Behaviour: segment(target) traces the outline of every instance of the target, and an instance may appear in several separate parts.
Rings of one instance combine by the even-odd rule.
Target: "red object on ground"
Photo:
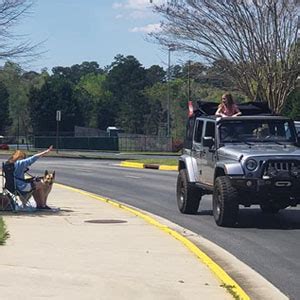
[[[9,150],[9,146],[6,144],[0,144],[0,150]]]

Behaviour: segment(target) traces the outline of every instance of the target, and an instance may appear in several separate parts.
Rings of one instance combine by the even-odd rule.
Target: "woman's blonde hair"
[[[24,159],[26,158],[26,154],[22,151],[20,150],[16,150],[8,160],[8,162],[13,163],[14,163],[18,160]]]

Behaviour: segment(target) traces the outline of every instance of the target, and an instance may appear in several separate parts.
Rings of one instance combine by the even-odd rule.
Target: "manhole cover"
[[[86,220],[85,222],[89,223],[104,224],[120,223],[127,223],[127,221],[121,220],[115,220],[103,219],[105,220],[101,219],[97,219],[99,220]]]

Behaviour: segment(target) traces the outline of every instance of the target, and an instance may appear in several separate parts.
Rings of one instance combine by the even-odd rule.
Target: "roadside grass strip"
[[[167,226],[160,223],[153,218],[144,213],[123,204],[117,202],[117,201],[102,197],[92,193],[83,190],[60,184],[56,183],[54,184],[58,186],[79,193],[83,195],[88,196],[102,202],[108,203],[111,205],[129,212],[136,216],[141,218],[150,224],[158,228],[164,232],[170,235],[180,242],[192,253],[213,272],[216,276],[221,282],[223,287],[236,299],[245,300],[250,300],[250,298],[242,288],[238,285],[236,281],[231,278],[223,269],[201,250],[192,242],[188,239],[176,231],[171,229]]]

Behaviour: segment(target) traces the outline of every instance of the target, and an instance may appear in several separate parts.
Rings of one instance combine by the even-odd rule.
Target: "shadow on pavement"
[[[16,217],[20,216],[31,217],[40,217],[52,215],[64,216],[67,214],[72,213],[75,211],[68,209],[60,209],[56,211],[46,210],[42,210],[24,211],[2,211],[0,212],[0,216],[7,216]]]
[[[246,228],[269,229],[274,229],[291,230],[300,229],[300,210],[296,209],[288,209],[280,211],[279,213],[274,215],[270,214],[263,213],[258,209],[253,209],[240,209],[239,214],[238,222],[235,228]]]
[[[208,216],[212,216],[213,215],[213,211],[211,210],[201,210],[197,212],[196,215]]]

